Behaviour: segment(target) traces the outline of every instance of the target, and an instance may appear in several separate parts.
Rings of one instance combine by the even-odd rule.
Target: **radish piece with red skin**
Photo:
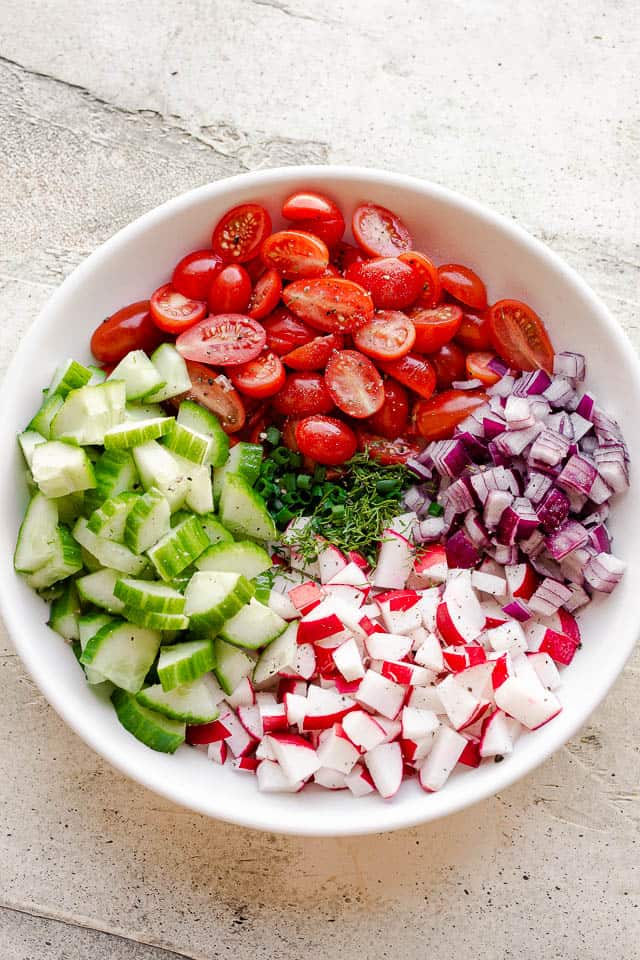
[[[311,685],[308,692],[307,703],[307,712],[304,718],[304,730],[323,730],[332,727],[334,723],[341,722],[347,713],[357,708],[356,701],[347,696],[339,694],[334,689],[323,689],[315,685]]]
[[[252,706],[255,702],[255,695],[251,680],[247,677],[243,677],[231,694],[225,697],[226,701],[231,708],[236,709],[241,706]]]
[[[329,730],[329,736],[322,741],[317,751],[317,755],[323,767],[338,771],[345,775],[351,772],[360,755],[359,751],[346,734],[340,724],[336,724]]]
[[[188,725],[186,729],[186,742],[192,745],[208,744],[225,740],[231,735],[231,732],[219,719],[205,724],[192,725]]]
[[[506,595],[507,585],[503,577],[476,570],[473,570],[471,579],[472,585],[476,590],[498,597],[502,597]]]
[[[405,537],[391,529],[385,529],[382,534],[377,563],[372,582],[373,586],[389,589],[403,589],[412,570],[414,557],[414,549],[411,543]]]
[[[320,548],[318,552],[318,559],[321,583],[325,584],[329,582],[347,567],[347,560],[339,549],[332,544],[328,543]]]
[[[530,730],[534,730],[547,723],[561,711],[562,706],[553,693],[544,689],[540,683],[538,691],[532,690],[529,684],[517,677],[511,675],[495,690],[495,699],[497,706],[519,721]]]
[[[548,654],[555,662],[564,665],[568,665],[572,660],[579,646],[572,637],[563,634],[551,629],[547,629],[539,648],[539,652]]]
[[[492,681],[492,675],[495,668],[495,662],[486,660],[485,662],[469,666],[456,675],[456,682],[459,684],[478,700],[493,700],[494,692]]]
[[[361,764],[357,764],[350,773],[345,778],[345,783],[348,788],[355,797],[361,797],[374,792],[375,789],[373,781],[368,771]]]
[[[224,711],[220,716],[220,722],[230,731],[230,735],[226,740],[227,744],[233,755],[237,758],[250,753],[258,743],[258,739],[249,734],[240,721],[233,710]]]
[[[440,643],[435,635],[422,629],[424,636],[420,645],[415,652],[414,657],[415,662],[420,665],[437,673],[441,672],[444,668],[444,660]],[[415,631],[413,635],[415,637],[418,631]]]
[[[365,706],[390,719],[397,717],[403,705],[405,697],[405,688],[383,677],[371,670],[367,670],[358,690],[357,701]]]
[[[362,710],[356,710],[347,714],[342,721],[343,730],[353,744],[362,752],[367,752],[386,740],[387,732],[374,717]]]
[[[442,725],[437,732],[431,751],[420,768],[419,775],[420,786],[427,792],[434,792],[440,789],[444,785],[460,758],[467,745],[467,740],[458,733],[447,726]]]
[[[227,744],[223,739],[209,744],[207,748],[207,756],[210,761],[215,762],[221,765],[224,765],[228,756],[228,748]]]
[[[351,638],[337,648],[332,655],[336,667],[347,682],[360,680],[364,677],[365,671],[360,651],[355,639]]]
[[[256,774],[258,766],[259,766],[261,761],[257,757],[244,756],[233,760],[233,766],[236,770],[253,774]]]
[[[324,593],[319,584],[312,581],[308,581],[305,583],[297,585],[289,590],[287,595],[296,609],[304,616],[320,603],[324,598]]]
[[[264,703],[259,705],[259,711],[265,733],[270,733],[276,731],[282,731],[287,729],[288,725],[288,720],[285,703],[279,704],[275,703]]]
[[[438,684],[438,693],[447,715],[452,725],[456,730],[460,730],[477,720],[489,707],[488,702],[478,700],[463,687],[453,676],[449,675]]]
[[[406,705],[420,709],[431,710],[439,715],[445,715],[446,713],[438,692],[438,685],[423,687],[412,687],[406,701]]]
[[[260,762],[256,772],[258,784],[258,789],[262,792],[274,793],[275,792],[296,793],[300,791],[304,785],[304,780],[294,781],[290,780],[277,762],[267,759],[265,759]]]
[[[366,638],[365,645],[367,653],[372,659],[381,660],[402,660],[410,652],[412,643],[411,638],[407,636],[381,632],[375,632]]]
[[[475,768],[479,766],[482,760],[479,748],[479,742],[475,740],[469,739],[466,744],[459,758],[458,763]]]
[[[288,779],[295,782],[305,781],[322,766],[316,752],[308,740],[298,734],[278,733],[268,735],[269,744],[275,755],[279,765]]]
[[[524,651],[528,648],[524,632],[520,624],[514,620],[510,620],[498,626],[486,631],[484,635],[489,644],[494,651],[513,651],[517,650]]]
[[[276,698],[279,702],[284,702],[285,694],[295,694],[306,698],[308,687],[307,683],[303,680],[291,677],[283,677],[279,680]]]
[[[482,758],[493,757],[499,755],[503,756],[512,752],[513,748],[513,743],[507,723],[505,713],[501,710],[497,710],[484,721],[479,750]]]
[[[345,626],[335,613],[325,613],[325,615],[317,616],[321,604],[303,617],[299,624],[297,639],[297,643],[314,643],[331,638],[335,638],[336,645],[348,638]]]
[[[410,663],[387,660],[372,662],[372,669],[375,666],[380,675],[397,683],[404,686],[425,686],[434,681],[436,673],[418,665]]]
[[[557,668],[551,656],[546,652],[528,654],[528,660],[535,671],[540,681],[545,688],[552,691],[556,690],[561,684],[561,679]]]
[[[261,740],[264,734],[264,729],[259,707],[256,704],[251,706],[239,706],[237,710],[237,716],[243,726],[249,735],[257,740]]]
[[[409,740],[420,741],[426,738],[433,738],[438,730],[440,723],[435,712],[427,710],[421,710],[417,708],[404,706],[401,716],[402,732],[402,738]]]
[[[402,752],[398,742],[380,744],[364,755],[364,761],[377,790],[384,799],[391,799],[399,790],[403,777],[403,763]]]
[[[297,725],[300,729],[304,723],[304,719],[308,706],[307,697],[294,693],[286,693],[284,696],[284,702],[286,713],[287,721],[290,726]]]
[[[370,589],[371,585],[363,568],[353,560],[349,560],[331,579],[327,581],[326,585],[347,585]]]
[[[346,775],[336,770],[326,767],[322,767],[313,775],[313,781],[320,786],[329,790],[343,790],[347,788],[346,781]]]

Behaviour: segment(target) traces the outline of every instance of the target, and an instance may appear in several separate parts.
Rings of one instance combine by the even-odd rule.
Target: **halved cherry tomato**
[[[466,369],[469,379],[476,379],[488,386],[495,384],[501,378],[501,374],[493,370],[489,365],[491,361],[496,359],[495,354],[488,352],[472,352],[467,355],[466,360]]]
[[[296,229],[278,231],[265,239],[261,248],[261,256],[266,266],[278,271],[284,278],[294,280],[307,277],[318,277],[323,274],[329,262],[329,252],[325,243],[313,234]]]
[[[346,225],[344,220],[340,214],[340,217],[328,220],[312,219],[301,220],[295,222],[296,229],[313,234],[321,239],[326,245],[330,249],[336,245],[342,238]]]
[[[150,354],[163,341],[164,337],[152,320],[149,301],[144,300],[132,303],[120,309],[104,320],[96,329],[91,338],[91,350],[96,360],[106,364],[117,364],[129,351],[141,349]]]
[[[415,330],[412,322],[405,314],[398,310],[379,310],[369,322],[358,328],[353,332],[354,344],[365,354],[377,360],[393,360],[402,357],[412,349],[415,339]]]
[[[272,396],[278,392],[284,384],[286,375],[283,365],[279,357],[271,351],[265,351],[254,359],[233,368],[228,374],[233,385],[242,393],[255,398],[264,398]]]
[[[323,370],[333,352],[342,348],[344,344],[343,338],[338,334],[330,334],[323,336],[319,336],[282,357],[282,362],[292,369],[302,371]]]
[[[358,419],[370,417],[383,405],[385,396],[383,382],[376,368],[370,360],[360,352],[352,350],[344,350],[333,353],[327,364],[325,372],[325,381],[332,399],[338,408],[348,415]]]
[[[352,264],[345,272],[345,277],[361,286],[370,293],[375,307],[382,309],[401,309],[413,303],[419,294],[421,287],[421,276],[409,265],[394,257],[384,257]]]
[[[243,262],[250,261],[258,254],[263,241],[271,232],[271,218],[267,210],[259,204],[245,203],[228,210],[214,228],[212,239],[213,252],[226,262]]]
[[[176,342],[176,348],[183,357],[217,366],[239,365],[254,359],[260,354],[266,343],[266,332],[260,323],[240,314],[222,314],[215,316],[210,316],[179,336]]]
[[[158,328],[170,333],[177,334],[188,329],[203,319],[207,312],[207,305],[203,302],[187,298],[173,288],[171,284],[165,284],[152,293],[150,301],[150,310],[153,321]]]
[[[243,263],[244,267],[247,271],[254,286],[263,275],[267,269],[261,257],[259,255],[251,260]]]
[[[273,408],[278,412],[288,416],[302,417],[318,413],[327,413],[333,409],[334,403],[321,374],[310,372],[288,374],[284,385],[272,401]]]
[[[352,263],[361,262],[365,261],[365,256],[361,250],[351,244],[341,241],[331,250],[332,262],[342,274],[347,270]]]
[[[482,280],[475,272],[463,265],[457,264],[445,264],[437,268],[442,288],[452,295],[455,299],[476,310],[484,310],[487,305],[486,289]]]
[[[414,351],[422,353],[432,353],[451,340],[459,329],[463,316],[461,308],[454,304],[442,304],[433,308],[419,307],[412,308],[408,314],[414,325],[416,333]]]
[[[357,439],[353,430],[343,422],[335,418],[323,416],[311,416],[298,421],[296,428],[296,440],[300,451],[318,463],[326,465],[336,465],[341,464],[350,459],[355,453],[357,449]]]
[[[296,430],[299,419],[291,417],[287,417],[282,427],[282,442],[285,447],[295,452],[299,452],[299,450],[296,438]]]
[[[506,299],[496,302],[489,310],[491,338],[494,348],[511,367],[522,370],[531,370],[541,367],[549,372],[553,369],[554,350],[543,322],[529,306],[519,301]]]
[[[326,269],[322,275],[322,277],[341,277],[342,275],[335,265],[331,263],[329,263]]]
[[[389,439],[395,439],[406,431],[408,420],[409,407],[407,390],[395,380],[389,378],[384,381],[385,400],[381,408],[367,421],[367,425],[373,433],[378,434]]]
[[[174,270],[171,283],[174,289],[188,299],[206,301],[212,280],[222,265],[222,261],[211,249],[195,250],[188,254],[179,261]]]
[[[422,397],[427,398],[431,396],[436,386],[436,377],[433,367],[425,357],[410,353],[397,360],[387,361],[380,361],[379,365],[382,370],[405,386],[417,393]]]
[[[369,456],[383,465],[390,465],[404,463],[408,458],[417,456],[424,447],[406,437],[399,437],[393,440],[383,438],[359,428],[357,432],[359,449],[368,452]]]
[[[281,356],[310,341],[317,335],[315,330],[308,326],[285,307],[278,307],[262,322],[266,333],[268,347]]]
[[[477,313],[465,309],[463,313],[462,321],[455,336],[456,341],[464,348],[471,351],[488,349],[492,347],[489,317],[489,311]]]
[[[374,313],[374,307],[370,295],[358,285],[345,278],[326,278],[296,281],[285,288],[283,292],[283,299],[287,307],[298,317],[317,329],[329,332],[348,332],[371,319]]]
[[[451,387],[452,382],[466,379],[466,357],[464,351],[453,341],[442,346],[439,350],[429,354],[429,360],[435,368],[437,389],[442,390]]]
[[[244,405],[239,395],[227,379],[209,367],[187,359],[186,363],[192,386],[189,392],[177,399],[192,399],[217,415],[225,432],[231,434],[241,430],[244,425],[246,416]]]
[[[282,216],[288,219],[297,221],[307,219],[320,220],[328,220],[340,218],[342,215],[336,203],[327,196],[311,190],[300,190],[289,196],[284,202],[282,208]]]
[[[417,429],[420,435],[429,441],[449,438],[453,433],[455,427],[487,400],[486,394],[478,391],[447,390],[427,400],[420,399],[415,405],[413,413]]]
[[[398,216],[386,208],[370,203],[366,203],[359,206],[353,214],[352,227],[355,239],[359,246],[368,254],[375,257],[392,256],[411,250],[413,241],[410,232]]]
[[[239,264],[228,264],[217,273],[212,282],[209,290],[208,301],[209,309],[212,314],[219,314],[244,313],[248,305],[252,290],[251,280],[246,269]]]
[[[429,258],[417,251],[409,251],[399,255],[398,259],[412,267],[421,279],[421,289],[416,302],[417,306],[434,307],[439,303],[441,294],[441,286],[437,268]]]
[[[277,271],[271,269],[265,271],[261,277],[256,281],[248,303],[247,314],[254,319],[261,320],[267,317],[276,307],[280,299],[282,291],[282,281]]]

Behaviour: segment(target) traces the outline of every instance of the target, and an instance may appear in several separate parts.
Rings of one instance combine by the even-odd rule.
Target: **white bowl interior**
[[[537,732],[523,736],[506,762],[457,771],[442,791],[429,796],[409,781],[391,803],[374,796],[356,800],[349,793],[306,789],[302,795],[259,795],[254,778],[209,763],[200,752],[184,747],[171,757],[149,751],[121,728],[111,707],[88,687],[70,649],[46,626],[47,608],[12,571],[11,556],[26,494],[15,436],[30,419],[57,362],[68,355],[87,360],[90,335],[100,320],[125,303],[145,297],[169,276],[174,263],[188,250],[208,245],[212,225],[228,207],[247,200],[261,200],[275,216],[283,199],[295,188],[304,185],[329,192],[348,215],[361,200],[372,200],[395,209],[412,229],[417,246],[441,262],[464,262],[477,269],[486,281],[490,301],[506,296],[526,300],[546,320],[556,348],[581,350],[588,357],[588,385],[621,424],[636,463],[639,451],[640,369],[632,346],[585,283],[551,252],[513,224],[470,201],[424,181],[369,170],[311,167],[258,172],[207,185],[166,203],[120,232],[92,255],[66,280],[28,332],[7,374],[2,393],[4,428],[0,437],[0,503],[0,595],[3,613],[17,650],[47,699],[83,739],[123,772],[174,801],[215,817],[271,831],[316,835],[356,834],[388,830],[440,817],[490,795],[532,769],[572,735],[606,693],[632,649],[637,630],[636,598],[640,589],[640,570],[633,547],[640,541],[640,512],[633,509],[631,495],[618,498],[611,523],[615,552],[629,563],[625,579],[613,597],[594,603],[581,619],[585,645],[563,676],[561,716]]]

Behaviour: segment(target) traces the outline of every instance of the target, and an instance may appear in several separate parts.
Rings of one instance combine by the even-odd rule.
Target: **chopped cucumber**
[[[73,535],[77,542],[96,558],[105,567],[109,567],[127,574],[135,576],[141,573],[147,565],[147,559],[143,556],[137,556],[122,544],[97,536],[88,529],[88,524],[86,518],[79,518],[73,529]]]
[[[265,505],[263,498],[258,495],[243,476],[231,473],[225,476],[220,502],[220,519],[224,526],[237,538],[249,538],[264,541],[276,540],[277,536],[275,524]]]
[[[169,451],[154,440],[134,448],[132,452],[142,484],[146,490],[156,486],[169,502],[172,512],[178,510],[184,503],[189,487],[189,482],[185,474]]]
[[[70,581],[65,584],[60,595],[52,601],[50,612],[49,626],[58,633],[66,640],[70,641],[79,639],[78,619],[80,615],[80,602],[76,585],[74,581]]]
[[[128,451],[120,450],[105,450],[99,457],[94,466],[94,470],[96,481],[95,497],[101,502],[128,490],[132,490],[138,483],[138,475],[133,458]]]
[[[286,629],[263,650],[256,665],[253,675],[254,684],[263,684],[278,674],[280,670],[291,665],[295,660],[297,645],[297,637],[298,625],[296,621],[289,624]]]
[[[127,620],[140,626],[164,632],[168,631],[172,632],[186,630],[189,626],[189,618],[182,614],[157,612],[149,610],[141,610],[135,607],[125,605],[123,613]]]
[[[62,497],[74,492],[94,488],[96,484],[93,466],[84,450],[71,444],[57,441],[49,441],[35,446],[31,466],[33,478],[44,495],[53,498]]]
[[[231,695],[241,680],[253,673],[256,662],[255,656],[226,642],[219,637],[214,640],[215,667],[214,671],[220,685],[227,695]]]
[[[245,442],[240,442],[231,448],[225,464],[214,471],[214,503],[217,510],[221,497],[225,479],[228,474],[238,474],[243,477],[249,486],[253,485],[258,477],[263,455],[262,446]]]
[[[31,574],[26,577],[26,581],[34,590],[42,590],[80,571],[83,565],[80,548],[66,526],[59,524],[57,528],[56,536],[53,546],[53,557]]]
[[[111,613],[120,614],[124,609],[124,603],[115,596],[115,586],[122,574],[118,571],[106,568],[81,577],[76,582],[80,596],[85,602],[90,603]]]
[[[52,422],[64,404],[64,400],[59,394],[51,396],[46,395],[42,405],[30,423],[27,429],[29,431],[35,431],[39,433],[46,439],[51,439],[51,426]]]
[[[68,359],[61,364],[56,370],[48,392],[48,396],[58,395],[64,399],[70,391],[80,388],[89,383],[92,377],[92,370],[73,359]]]
[[[212,438],[188,428],[174,420],[164,440],[164,445],[175,454],[194,464],[202,465],[210,462],[211,455],[213,450],[213,442]]]
[[[112,692],[111,698],[119,721],[126,730],[147,746],[157,751],[167,753],[174,753],[185,740],[185,723],[174,720],[148,708],[139,703],[136,698],[124,690],[117,689]]]
[[[102,444],[106,432],[124,420],[125,404],[125,384],[121,381],[108,381],[92,386],[85,386],[69,393],[51,423],[51,438],[56,439],[70,439],[82,445],[91,444]]]
[[[242,573],[249,581],[272,567],[272,562],[268,553],[260,546],[251,541],[242,541],[233,543],[219,543],[211,546],[196,560],[196,566],[200,570],[225,571]]]
[[[226,621],[220,632],[221,638],[234,645],[249,649],[258,649],[270,643],[287,629],[287,622],[272,610],[252,598],[247,606],[243,607],[236,615]]]
[[[168,691],[193,681],[212,670],[215,662],[213,647],[213,642],[209,639],[201,639],[162,647],[159,657],[157,669],[163,690]]]
[[[18,436],[18,440],[27,466],[31,469],[33,454],[36,446],[47,442],[46,438],[36,431],[30,429],[25,431]]]
[[[95,636],[102,627],[113,622],[113,618],[105,614],[97,613],[90,613],[79,618],[78,624],[79,632],[80,650],[83,651],[92,637]],[[99,684],[105,682],[105,677],[92,667],[83,665],[80,656],[78,659],[85,672],[88,683],[92,685]]]
[[[165,385],[165,381],[147,355],[141,350],[134,350],[126,354],[113,370],[108,379],[116,381],[120,380],[124,381],[127,401],[133,401],[141,399],[158,392]]]
[[[219,420],[214,414],[198,404],[190,400],[183,400],[180,405],[177,417],[178,424],[191,430],[209,437],[212,444],[209,456],[209,462],[215,467],[221,467],[226,463],[229,453],[230,444],[228,435],[224,431]]]
[[[100,629],[88,642],[81,656],[81,662],[91,667],[118,686],[132,693],[137,693],[142,687],[144,680],[156,657],[160,646],[160,632],[136,626],[121,620],[115,620]]]
[[[140,496],[130,491],[125,491],[116,496],[105,500],[91,515],[88,520],[87,526],[90,531],[98,536],[121,543],[124,538],[126,521]]]
[[[88,365],[87,369],[90,371],[91,375],[88,385],[96,385],[102,383],[106,380],[106,371],[100,367],[95,365]]]
[[[124,531],[124,541],[127,547],[137,554],[143,553],[151,547],[170,530],[170,523],[171,511],[167,499],[156,489],[152,487],[145,494],[140,496],[127,516]]]
[[[85,491],[78,491],[59,498],[53,498],[52,502],[56,505],[60,522],[71,525],[76,521],[78,517],[84,514],[86,509],[85,500]],[[94,489],[86,492],[90,495],[94,493]]]
[[[165,581],[169,581],[197,559],[210,543],[196,516],[189,516],[166,534],[153,546],[147,551],[147,555],[161,578]]]
[[[182,614],[185,609],[185,598],[181,593],[169,586],[155,582],[125,578],[121,578],[116,583],[114,589],[115,596],[130,607],[134,607],[142,611],[150,611],[168,614]]]
[[[191,630],[195,633],[208,634],[217,632],[223,624],[237,613],[253,596],[253,587],[243,575],[236,573],[213,571],[203,571],[194,574],[189,583],[185,592],[185,612],[190,619]]]
[[[211,470],[211,466],[199,466],[193,465],[192,469],[189,473],[189,487],[186,499],[186,506],[199,515],[206,515],[212,512],[213,508],[213,494]]]
[[[212,677],[206,675],[194,681],[165,692],[160,684],[145,688],[136,695],[137,701],[143,705],[175,720],[180,720],[190,724],[200,724],[214,721],[219,715],[218,704],[223,697],[223,692]]]
[[[159,346],[151,356],[151,360],[164,384],[161,388],[156,391],[149,399],[159,403],[185,393],[190,390],[192,386],[187,367],[183,358],[178,352],[173,344],[165,343]]]
[[[40,569],[53,559],[59,545],[58,524],[58,512],[56,504],[40,493],[35,493],[28,506],[19,531],[14,556],[14,566],[17,571],[32,573]]]
[[[129,449],[140,446],[163,436],[169,432],[175,422],[173,418],[164,416],[144,420],[129,420],[118,425],[105,433],[104,444],[106,449]]]
[[[233,537],[231,533],[224,528],[217,517],[212,513],[210,513],[199,517],[201,523],[211,543],[215,544],[224,542],[229,543],[233,543]]]
[[[161,405],[147,402],[143,404],[137,403],[127,403],[125,409],[125,418],[127,421],[142,420],[147,420],[164,417],[166,415]]]

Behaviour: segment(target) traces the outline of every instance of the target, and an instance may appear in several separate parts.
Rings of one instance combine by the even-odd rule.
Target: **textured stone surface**
[[[640,9],[634,0],[605,4],[475,0],[438,6],[417,0],[206,0],[94,4],[45,0],[30,5],[28,23],[21,0],[0,0],[0,304],[2,365],[55,286],[92,249],[128,221],[170,196],[205,181],[260,166],[305,162],[350,162],[398,169],[436,180],[495,206],[547,242],[585,276],[640,346],[638,214],[640,131],[637,55]],[[216,823],[182,810],[124,779],[88,750],[48,707],[24,673],[4,632],[0,637],[1,812],[0,953],[9,960],[108,958],[166,960],[172,955],[201,958],[393,957],[581,958],[638,957],[640,879],[638,875],[639,780],[638,655],[585,729],[548,763],[502,795],[443,822],[387,836],[327,842],[267,836]]]

